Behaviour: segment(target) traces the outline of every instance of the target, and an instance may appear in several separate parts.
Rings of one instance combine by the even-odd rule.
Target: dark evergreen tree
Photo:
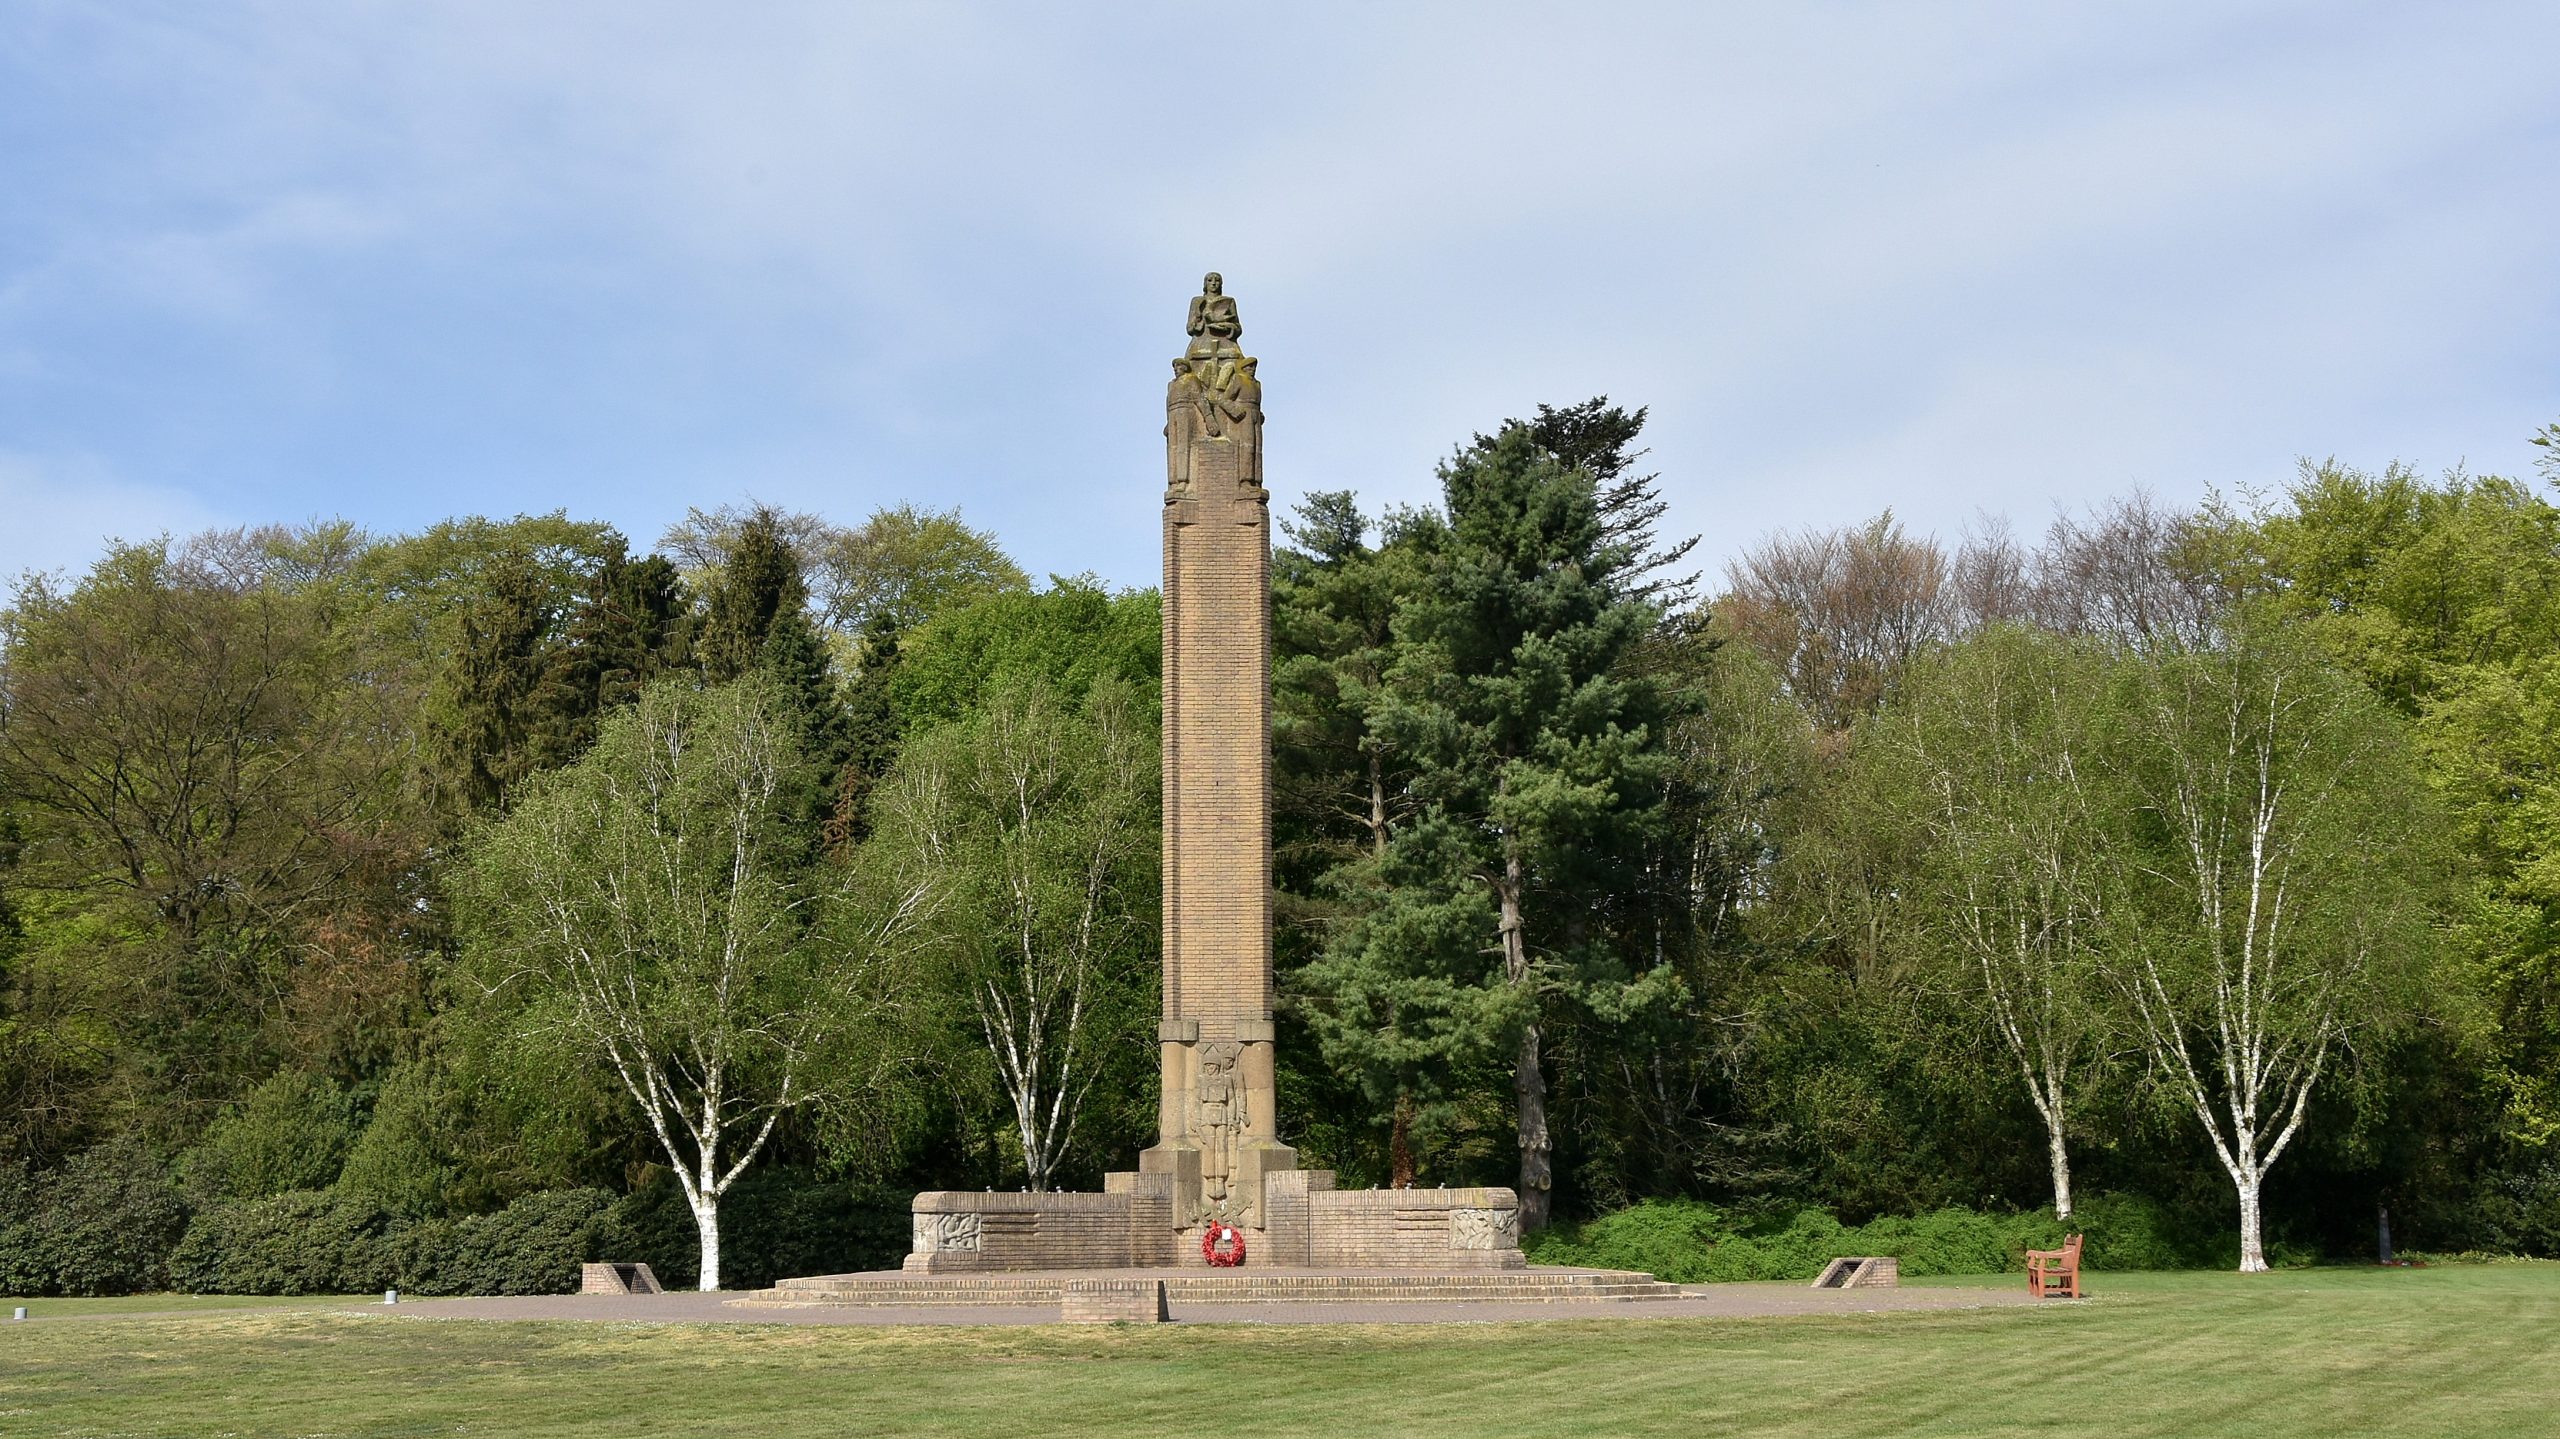
[[[1539,405],[1535,420],[1525,422],[1535,442],[1565,465],[1589,471],[1595,486],[1595,502],[1605,541],[1625,547],[1633,557],[1623,583],[1632,594],[1653,599],[1667,611],[1682,609],[1693,596],[1698,575],[1664,575],[1693,551],[1700,540],[1694,536],[1664,544],[1657,538],[1657,525],[1667,508],[1658,491],[1659,472],[1634,473],[1634,465],[1649,451],[1632,448],[1650,414],[1644,406],[1631,411],[1610,404],[1606,395],[1563,408]]]
[[[499,811],[514,785],[537,767],[538,746],[534,737],[541,711],[536,699],[552,657],[557,604],[532,554],[512,547],[488,558],[479,590],[461,611],[458,642],[441,683],[434,730],[436,787],[447,814],[462,820]]]
[[[533,742],[538,767],[549,768],[574,761],[592,743],[606,712],[635,700],[646,684],[684,661],[686,616],[675,566],[659,555],[630,560],[625,543],[615,535],[594,567],[568,627],[565,642],[555,648],[534,701]]]
[[[814,845],[821,839],[852,748],[851,730],[825,643],[805,611],[795,608],[776,615],[755,661],[755,670],[771,678],[788,715],[799,724],[809,764],[810,788],[798,805],[801,829]]]
[[[903,625],[895,612],[876,610],[866,622],[862,636],[859,667],[844,689],[846,759],[838,775],[827,831],[829,847],[844,848],[859,844],[871,834],[870,804],[873,791],[895,761],[902,746],[903,731],[891,687],[903,655]]]
[[[789,543],[781,515],[770,507],[758,506],[741,522],[735,541],[711,586],[696,652],[706,676],[713,684],[734,680],[751,670],[782,617],[804,614],[808,596],[800,566]]]
[[[1363,992],[1396,997],[1408,1012],[1393,1017],[1410,1062],[1454,1063],[1470,1049],[1501,1048],[1512,1058],[1522,1222],[1542,1226],[1550,1211],[1554,1175],[1542,1043],[1546,1009],[1563,1001],[1616,1009],[1637,977],[1612,906],[1642,865],[1645,839],[1660,812],[1668,766],[1663,743],[1665,703],[1651,681],[1621,673],[1622,662],[1659,621],[1659,610],[1634,590],[1635,549],[1607,534],[1592,473],[1563,461],[1522,424],[1466,448],[1441,469],[1448,517],[1437,533],[1414,527],[1429,563],[1428,581],[1401,607],[1378,730],[1411,758],[1419,810],[1390,840],[1382,905],[1326,963],[1367,977]]]
[[[757,671],[770,677],[802,732],[814,785],[793,804],[799,830],[814,848],[824,840],[845,765],[853,753],[851,732],[826,642],[807,610],[808,590],[782,514],[762,505],[747,514],[711,589],[696,650],[706,678],[718,685]]]
[[[1370,524],[1349,492],[1321,492],[1304,499],[1285,531],[1293,545],[1274,554],[1274,801],[1277,963],[1284,985],[1294,987],[1294,970],[1376,907],[1389,840],[1412,806],[1409,767],[1372,720],[1394,652],[1393,618],[1424,575],[1410,546],[1397,544],[1392,532],[1377,549],[1367,544]],[[1402,1057],[1397,1026],[1402,1007],[1385,994],[1356,998],[1344,990],[1316,1024],[1336,1062],[1299,1077],[1303,1086],[1351,1085],[1326,1111],[1387,1116],[1386,1174],[1391,1187],[1410,1186],[1418,1175],[1412,1132],[1427,1077]]]

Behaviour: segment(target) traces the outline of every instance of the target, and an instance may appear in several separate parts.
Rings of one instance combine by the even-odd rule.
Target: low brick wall
[[[910,1273],[972,1272],[989,1270],[1123,1268],[1133,1265],[1129,1194],[930,1191],[918,1194],[913,1203],[914,1243],[902,1267]]]
[[[1461,1189],[1327,1190],[1309,1193],[1311,1263],[1326,1267],[1440,1270],[1495,1270],[1523,1268],[1526,1262],[1518,1247],[1517,1195],[1506,1187]]]
[[[1813,1288],[1884,1288],[1899,1287],[1899,1261],[1897,1257],[1858,1256],[1833,1259],[1813,1283]]]
[[[1033,1270],[1207,1267],[1200,1251],[1203,1227],[1173,1228],[1171,1176],[1125,1173],[1110,1175],[1104,1194],[932,1191],[915,1196],[913,1249],[902,1268],[916,1274]],[[1329,1171],[1285,1171],[1270,1175],[1265,1188],[1265,1228],[1247,1231],[1248,1267],[1366,1269],[1467,1272],[1522,1269],[1515,1192],[1504,1188],[1336,1190]]]

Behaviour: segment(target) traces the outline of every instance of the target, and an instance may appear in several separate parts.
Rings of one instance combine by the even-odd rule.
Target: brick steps
[[[1491,1273],[1416,1274],[1314,1273],[1207,1274],[1196,1272],[1095,1271],[1091,1277],[1161,1278],[1170,1302],[1180,1304],[1451,1302],[1564,1304],[1639,1302],[1680,1298],[1681,1288],[1632,1271],[1528,1270]],[[1080,1275],[1055,1273],[910,1276],[899,1274],[822,1276],[789,1280],[729,1303],[749,1307],[1038,1306],[1060,1304],[1066,1284]]]

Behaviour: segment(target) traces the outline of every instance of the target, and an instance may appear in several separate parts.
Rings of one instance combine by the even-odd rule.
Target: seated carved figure
[[[1222,277],[1215,271],[1204,276],[1202,294],[1191,299],[1185,330],[1193,338],[1187,353],[1191,359],[1238,356],[1241,328],[1236,301],[1223,293]]]

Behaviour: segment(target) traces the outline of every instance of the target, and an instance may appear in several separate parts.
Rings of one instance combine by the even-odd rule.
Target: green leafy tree
[[[2267,1174],[2305,1129],[2319,1085],[2423,1011],[2430,979],[2432,892],[2443,874],[2434,812],[2402,726],[2358,686],[2280,628],[2244,615],[2216,649],[2171,653],[2124,669],[2110,766],[2130,791],[2132,832],[2115,856],[2134,901],[2106,965],[2123,990],[2156,1073],[2203,1126],[2238,1198],[2242,1272],[2265,1269],[2262,1188]]]
[[[1162,608],[1153,590],[1111,594],[1089,578],[1061,578],[1037,593],[1001,592],[940,616],[901,637],[901,658],[887,683],[900,726],[911,732],[967,715],[1000,689],[1036,681],[1052,690],[1062,704],[1076,705],[1103,680],[1116,679],[1136,687],[1140,701],[1152,709],[1161,679]]]
[[[2459,939],[2488,1020],[2489,1076],[2502,1094],[2501,1127],[2520,1164],[2544,1163],[2560,1141],[2560,858],[2560,690],[2552,656],[2560,651],[2560,508],[2515,480],[2454,474],[2434,483],[2399,465],[2375,475],[2333,463],[2306,465],[2279,510],[2260,516],[2250,535],[2261,557],[2263,591],[2272,604],[2412,721],[2430,786],[2448,812],[2466,864]]]
[[[574,766],[536,778],[509,816],[475,837],[466,877],[474,974],[516,1031],[605,1064],[661,1148],[696,1219],[703,1289],[719,1288],[719,1200],[765,1149],[781,1116],[819,1097],[820,1052],[839,1009],[838,970],[814,920],[823,870],[796,869],[789,800],[808,765],[787,699],[769,684],[748,680],[703,691],[676,679],[649,688],[636,706],[609,717],[595,746]]]
[[[1034,1191],[1051,1188],[1067,1159],[1096,1084],[1109,1075],[1135,1088],[1127,1061],[1152,1057],[1142,1042],[1156,964],[1159,790],[1155,727],[1129,685],[1104,680],[1073,705],[1036,680],[1007,682],[971,714],[913,737],[874,799],[878,829],[857,857],[875,926],[915,934],[923,983],[950,1000],[1005,1099],[1025,1180]]]
[[[1860,730],[1858,768],[1914,844],[1909,871],[1894,876],[1895,918],[1934,973],[1976,1008],[2005,1052],[2045,1129],[2055,1213],[2066,1220],[2074,1209],[2068,1141],[2077,1098],[2108,1049],[2112,1018],[2099,966],[2118,897],[2107,866],[2114,803],[2098,744],[2107,680],[2102,656],[2090,648],[2050,634],[2003,626],[1912,664],[1896,700]]]
[[[904,504],[875,511],[858,530],[830,532],[818,547],[818,587],[828,620],[845,632],[860,634],[880,619],[906,630],[992,594],[1028,592],[1029,579],[988,533],[965,525],[958,511],[934,511]]]
[[[235,535],[114,548],[74,587],[29,579],[0,623],[0,799],[21,824],[18,883],[46,897],[18,963],[24,1018],[49,1031],[39,1048],[46,1064],[75,1063],[44,1082],[48,1127],[77,1128],[92,1101],[119,1094],[131,1122],[169,1137],[192,1131],[298,1050],[361,1026],[396,1026],[410,995],[405,952],[371,939],[397,933],[414,899],[414,832],[401,783],[408,756],[401,678],[316,596],[271,578]],[[304,1055],[325,1068],[342,1054]]]

